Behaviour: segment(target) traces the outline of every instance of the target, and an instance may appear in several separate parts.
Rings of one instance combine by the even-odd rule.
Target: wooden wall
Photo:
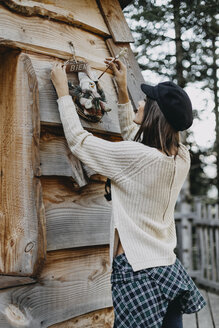
[[[1,169],[0,216],[0,327],[112,327],[113,319],[110,279],[109,256],[109,232],[111,212],[111,204],[104,199],[106,177],[100,176],[83,165],[70,151],[65,140],[56,102],[57,96],[50,80],[50,72],[53,62],[58,60],[63,61],[72,56],[68,42],[73,41],[76,51],[76,56],[87,60],[94,71],[99,74],[105,69],[104,58],[118,53],[122,47],[129,47],[129,56],[125,61],[128,68],[129,94],[135,106],[142,96],[139,86],[143,79],[129,44],[133,39],[124,18],[119,2],[115,1],[75,0],[69,1],[45,0],[29,1],[8,0],[0,2],[0,87],[1,91],[0,110]],[[117,113],[117,94],[110,71],[101,80],[111,111],[104,115],[100,123],[91,123],[81,120],[83,127],[97,136],[115,142],[121,139]]]

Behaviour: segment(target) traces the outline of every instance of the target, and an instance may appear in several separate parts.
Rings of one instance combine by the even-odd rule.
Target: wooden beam
[[[5,289],[10,287],[14,287],[24,285],[36,283],[36,280],[29,277],[16,276],[0,275],[0,289]]]
[[[96,172],[83,163],[76,157],[73,154],[69,148],[66,140],[64,134],[63,130],[58,127],[50,126],[43,126],[41,133],[40,146],[40,171],[38,172],[38,176],[59,176],[72,177],[79,187],[85,186],[88,182],[90,177],[97,174]],[[103,135],[103,136],[99,133],[94,133],[97,137],[105,139],[114,142],[122,140],[121,136],[115,136]],[[55,131],[58,130],[58,133]]]
[[[38,16],[26,17],[12,12],[6,9],[4,6],[0,5],[0,45],[17,47],[27,50],[56,57],[57,58],[68,59],[73,56],[68,42],[73,40],[77,56],[84,58],[95,65],[99,65],[100,68],[105,69],[104,59],[106,55],[107,49],[103,37],[90,33],[79,28],[57,22],[52,20],[48,20]],[[100,65],[100,58],[102,63]]]
[[[0,60],[1,62],[0,73],[1,105],[0,126],[1,135],[0,142],[1,156],[0,169],[1,173],[0,232],[0,273],[11,275],[27,276],[36,274],[45,260],[46,250],[45,215],[42,200],[41,185],[39,180],[33,177],[39,172],[39,147],[40,128],[39,113],[38,90],[37,79],[30,61],[27,55],[17,52],[10,51],[2,53]]]
[[[219,327],[219,314],[218,310],[219,300],[219,295],[215,293],[208,291],[209,303],[211,310],[212,318],[214,326],[215,327]],[[200,328],[202,328],[201,325]]]
[[[127,67],[127,78],[128,88],[129,94],[133,104],[137,109],[138,105],[138,101],[145,98],[145,94],[141,91],[140,84],[145,82],[141,72],[140,68],[128,43],[122,44],[116,44],[111,38],[106,40],[107,45],[111,54],[111,55],[115,57],[124,47],[128,49],[128,54],[126,58],[121,59]]]
[[[28,55],[30,57],[37,76],[39,87],[40,118],[42,123],[51,124],[61,124],[57,101],[57,96],[54,88],[52,83],[50,79],[50,74],[54,59],[48,58],[47,56],[33,55]],[[117,96],[115,88],[113,83],[111,74],[105,73],[100,81],[100,83],[105,93],[108,105],[111,111],[106,113],[103,117],[99,123],[91,123],[82,119],[81,120],[83,127],[93,130],[106,133],[120,133],[120,129],[119,124],[117,110]],[[93,68],[93,72],[98,76],[101,72],[98,70]],[[105,58],[109,53],[105,44],[105,51],[104,49]],[[99,61],[104,60],[100,56]]]
[[[50,328],[83,328],[87,327],[98,328],[109,327],[107,328],[113,327],[114,317],[114,311],[113,307],[109,307],[109,308],[102,309],[95,311],[90,312],[83,315],[78,316],[72,319],[55,324],[49,327]]]
[[[62,177],[42,177],[41,180],[43,188],[43,197],[45,206],[47,227],[47,249],[50,250],[62,249],[85,246],[109,244],[110,236],[111,204],[104,198],[105,190],[105,183],[106,179],[102,181],[90,181],[84,188],[75,188],[74,183],[70,179]]]
[[[109,246],[99,246],[97,247],[87,247],[76,249],[61,250],[47,253],[47,259],[36,284],[14,288],[10,288],[0,291],[0,321],[1,327],[7,328],[16,327],[37,327],[46,328],[52,325],[78,316],[87,313],[101,309],[112,307],[112,301],[110,279],[109,250]]]
[[[17,0],[5,0],[2,4],[11,10],[11,11],[24,16],[30,17],[35,16],[42,17],[46,20],[52,20],[69,24],[89,31],[103,36],[109,36],[110,34],[97,5],[95,0],[76,0],[72,1],[66,0],[59,1],[53,0],[47,1],[41,0],[37,1]]]
[[[50,176],[63,176],[72,177],[80,187],[86,185],[90,176],[97,173],[87,167],[88,166],[83,165],[79,159],[73,155],[68,146],[65,137],[57,137],[48,134],[44,134],[41,138],[40,147],[41,169],[41,175]]]
[[[107,26],[113,38],[114,42],[119,43],[130,42],[134,42],[134,40],[130,30],[123,14],[120,4],[118,0],[111,1],[105,0],[97,0],[98,3]]]
[[[197,315],[198,327],[201,328],[207,328],[205,327],[211,328],[216,327],[218,326],[213,326],[212,318],[211,316],[211,312],[212,310],[208,301],[208,292],[203,289],[201,290],[199,289],[205,300],[206,300],[207,304],[201,311],[198,311]],[[218,299],[219,301],[219,296]],[[218,308],[218,303],[217,306]],[[218,313],[218,310],[217,311]]]

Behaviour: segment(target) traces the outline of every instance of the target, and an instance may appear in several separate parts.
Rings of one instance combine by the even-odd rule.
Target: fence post
[[[182,216],[180,221],[181,245],[181,252],[182,264],[184,265],[185,269],[190,270],[192,269],[192,225],[187,215],[190,211],[191,206],[187,203],[181,202],[180,207],[180,211]]]

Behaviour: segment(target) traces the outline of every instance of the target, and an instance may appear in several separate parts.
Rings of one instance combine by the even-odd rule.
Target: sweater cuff
[[[70,105],[72,105],[73,101],[72,96],[70,95],[66,95],[64,96],[63,96],[59,98],[56,100],[59,105],[64,107]]]
[[[121,108],[127,107],[131,105],[131,100],[127,101],[129,102],[123,104],[117,103],[117,105]]]

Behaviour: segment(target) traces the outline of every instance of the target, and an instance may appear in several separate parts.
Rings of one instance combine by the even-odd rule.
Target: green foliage
[[[207,195],[208,192],[211,188],[212,184],[215,184],[215,178],[211,178],[206,175],[204,171],[206,164],[204,160],[205,157],[209,155],[208,151],[206,150],[201,150],[199,149],[195,152],[190,149],[191,159],[191,168],[189,173],[190,175],[190,181],[192,181],[190,188],[191,194],[197,196]]]

